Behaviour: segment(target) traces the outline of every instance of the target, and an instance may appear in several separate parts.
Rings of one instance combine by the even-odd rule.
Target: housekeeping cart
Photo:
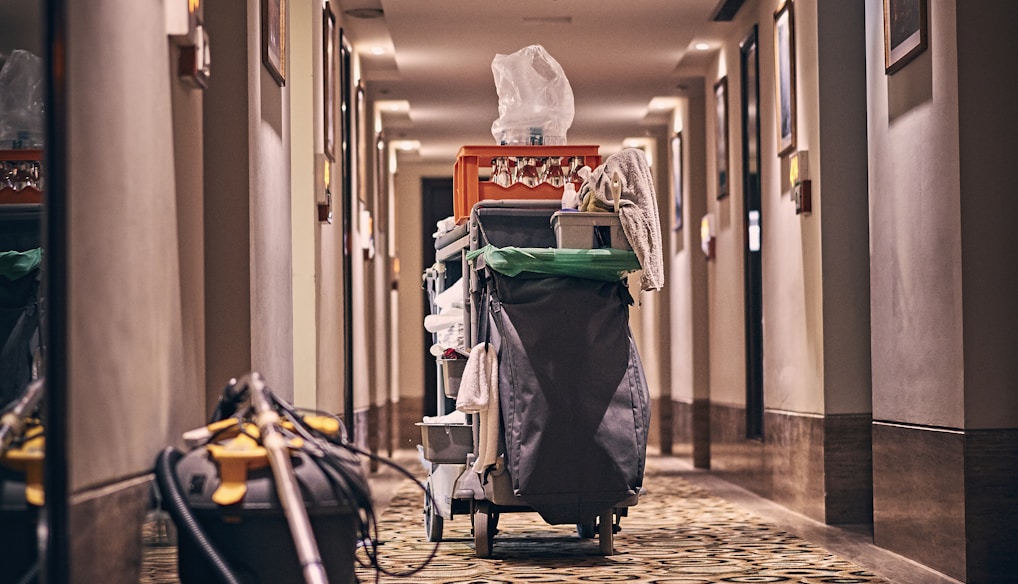
[[[549,524],[575,524],[580,538],[599,537],[599,552],[613,554],[613,536],[630,506],[637,504],[644,471],[650,404],[646,381],[628,324],[630,297],[624,275],[641,266],[624,241],[610,242],[598,236],[599,222],[589,221],[590,237],[575,239],[576,221],[568,223],[572,241],[591,242],[583,248],[561,247],[566,228],[560,208],[562,188],[531,189],[524,200],[483,195],[474,200],[463,184],[491,189],[477,180],[476,165],[492,164],[500,157],[588,156],[587,166],[597,165],[596,147],[573,147],[582,153],[555,151],[564,147],[465,147],[460,153],[456,175],[457,228],[436,241],[438,262],[424,276],[436,298],[442,293],[434,283],[451,281],[438,275],[458,271],[465,345],[471,349],[457,383],[445,364],[439,403],[447,408],[454,396],[457,410],[471,413],[458,422],[452,412],[422,424],[422,454],[429,472],[428,483],[432,498],[425,503],[425,525],[430,540],[441,540],[441,521],[459,513],[470,513],[477,556],[491,557],[499,514],[510,512],[537,512]],[[463,219],[461,199],[469,203],[469,216]],[[602,240],[610,247],[593,249]],[[463,166],[475,165],[464,177]]]

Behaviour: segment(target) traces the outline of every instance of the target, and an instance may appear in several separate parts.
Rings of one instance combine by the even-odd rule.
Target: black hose
[[[175,474],[175,467],[184,454],[172,447],[167,447],[158,455],[156,463],[156,479],[167,510],[180,530],[190,537],[207,558],[224,584],[241,584],[240,580],[234,575],[225,559],[201,527],[183,495]]]
[[[37,561],[22,578],[18,580],[18,584],[33,584],[38,582],[38,578],[40,569],[39,563]]]

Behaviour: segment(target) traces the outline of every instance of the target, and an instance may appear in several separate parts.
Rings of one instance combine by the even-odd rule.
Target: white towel
[[[611,155],[586,178],[580,189],[581,211],[614,211],[615,207],[612,195],[611,180],[616,171],[621,178],[622,187],[619,205],[619,218],[626,236],[642,267],[641,290],[647,291],[661,289],[664,283],[663,258],[658,210],[651,172],[644,151],[634,148],[628,148]]]
[[[478,457],[473,467],[474,472],[482,472],[484,468],[495,463],[497,459],[498,440],[500,425],[500,417],[498,387],[498,367],[497,352],[489,343],[480,343],[471,350],[462,376],[456,404],[457,411],[479,415]]]

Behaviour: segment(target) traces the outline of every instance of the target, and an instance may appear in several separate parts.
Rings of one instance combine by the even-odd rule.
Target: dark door
[[[760,171],[759,68],[757,30],[755,26],[748,38],[742,43],[740,52],[742,97],[742,123],[744,206],[744,274],[746,358],[746,437],[752,439],[763,439],[763,375],[762,284],[762,232]]]
[[[437,222],[453,214],[453,179],[449,178],[422,178],[422,267],[426,269],[434,264],[436,259],[435,240],[433,236]],[[437,393],[438,389],[436,360],[429,353],[425,358],[423,415],[429,416],[437,415],[438,411]],[[425,315],[430,314],[430,303],[426,289],[421,296]],[[421,328],[424,333],[425,350],[429,349],[434,342],[433,335],[425,330]]]

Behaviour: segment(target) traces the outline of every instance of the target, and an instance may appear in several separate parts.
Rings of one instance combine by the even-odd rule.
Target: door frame
[[[761,441],[764,437],[763,317],[762,284],[762,236],[760,127],[759,52],[758,27],[754,26],[750,33],[740,45],[741,116],[742,150],[744,284],[746,387],[746,438]]]

